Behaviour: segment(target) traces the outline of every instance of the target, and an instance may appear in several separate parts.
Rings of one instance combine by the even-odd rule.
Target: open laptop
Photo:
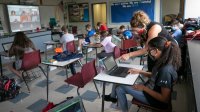
[[[9,42],[5,43],[2,43],[3,50],[6,52],[8,52],[8,51],[11,47],[13,42]]]
[[[64,102],[60,104],[48,111],[49,112],[85,112],[85,111],[82,100],[81,101],[81,97],[76,97],[74,98],[73,98]]]
[[[60,34],[55,34],[51,36],[52,40],[52,41],[56,42],[60,42]]]
[[[117,64],[114,59],[113,56],[111,56],[102,60],[104,65],[105,66],[107,71],[105,72],[108,74],[114,76],[121,77],[125,77],[129,74],[128,73],[129,68],[123,67],[118,67]]]

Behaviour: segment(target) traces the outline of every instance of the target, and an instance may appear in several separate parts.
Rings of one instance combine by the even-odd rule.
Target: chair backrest
[[[114,49],[114,58],[116,59],[120,57],[121,55],[120,48],[117,46],[115,46]]]
[[[92,61],[88,63],[83,65],[81,71],[82,76],[84,85],[91,81],[94,77],[95,75],[96,77],[97,73],[95,65],[95,59],[93,60]]]
[[[70,52],[75,53],[76,52],[76,48],[74,40],[73,41],[67,42],[66,45],[66,49]]]
[[[128,39],[126,40],[122,40],[122,44],[121,42],[122,46],[121,44],[123,50],[129,49],[130,48],[137,47],[138,46],[136,41],[133,39]]]
[[[40,50],[35,50],[37,51],[34,51],[27,53],[24,54],[22,60],[21,70],[26,70],[24,71],[32,69],[37,67],[41,62]]]

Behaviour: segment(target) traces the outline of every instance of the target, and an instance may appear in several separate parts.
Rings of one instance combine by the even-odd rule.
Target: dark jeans
[[[75,63],[71,63],[70,65],[69,63],[69,67],[71,71],[72,75],[76,74],[76,72],[74,64]]]
[[[108,57],[113,56],[113,52],[109,53],[106,53],[105,51],[101,51],[103,52],[97,54],[97,56],[100,60],[101,59],[105,57]]]

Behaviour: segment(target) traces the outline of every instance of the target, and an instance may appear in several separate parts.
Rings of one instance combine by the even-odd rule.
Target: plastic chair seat
[[[70,77],[65,80],[65,82],[66,82],[73,85],[77,86],[79,88],[83,88],[84,86],[83,80],[81,76],[82,74],[79,72],[73,75],[73,77]]]

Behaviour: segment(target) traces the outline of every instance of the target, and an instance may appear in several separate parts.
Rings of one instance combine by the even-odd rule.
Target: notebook
[[[5,43],[2,43],[3,50],[6,52],[8,52],[8,51],[11,47],[13,42],[9,42]]]
[[[106,73],[113,76],[121,77],[125,77],[129,74],[128,73],[129,68],[123,67],[118,67],[117,64],[112,56],[109,57],[102,60],[104,65],[106,69]]]
[[[83,103],[80,97],[77,97],[73,98],[62,103],[58,105],[52,109],[47,112],[85,112],[85,110],[83,104]]]

